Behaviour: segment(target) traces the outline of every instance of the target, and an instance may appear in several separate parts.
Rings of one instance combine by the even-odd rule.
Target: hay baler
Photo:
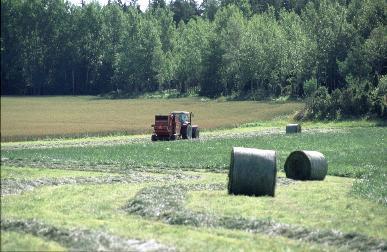
[[[151,141],[164,140],[188,139],[195,138],[199,138],[199,129],[198,125],[192,125],[191,122],[192,116],[193,116],[191,112],[181,111],[174,111],[169,113],[169,115],[155,115],[155,123],[150,126],[153,128],[153,133],[151,137]]]

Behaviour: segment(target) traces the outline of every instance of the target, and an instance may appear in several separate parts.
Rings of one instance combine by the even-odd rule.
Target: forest
[[[339,119],[356,116],[387,118],[387,5],[385,0],[204,0],[200,5],[194,0],[152,0],[147,11],[141,11],[136,1],[110,0],[107,5],[101,6],[98,2],[84,3],[78,6],[62,0],[1,0],[1,95],[107,95],[111,97],[130,97],[149,92],[174,90],[179,96],[198,95],[214,98],[222,96],[232,99],[264,100],[285,97],[306,99],[306,109],[298,116],[315,119]]]

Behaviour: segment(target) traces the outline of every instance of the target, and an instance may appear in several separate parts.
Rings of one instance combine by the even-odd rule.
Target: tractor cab
[[[191,121],[191,119],[192,113],[184,111],[174,111],[170,113],[179,121],[181,125],[190,123]]]

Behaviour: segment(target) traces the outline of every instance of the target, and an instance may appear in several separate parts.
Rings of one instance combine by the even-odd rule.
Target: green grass
[[[287,186],[277,186],[275,197],[267,197],[229,196],[226,191],[207,191],[191,192],[187,206],[190,209],[198,212],[203,211],[210,212],[217,215],[231,216],[229,217],[240,216],[246,218],[271,219],[277,222],[290,224],[307,227],[314,229],[327,230],[333,229],[348,233],[353,232],[361,233],[369,236],[387,239],[387,229],[386,220],[387,216],[386,207],[382,205],[350,196],[353,179],[328,176],[324,181],[311,181],[305,182],[301,181]]]
[[[342,128],[363,127],[386,126],[386,122],[382,121],[368,120],[361,119],[363,120],[352,120],[330,121],[306,121],[300,122],[302,129],[309,128],[320,128],[318,129],[327,128]],[[236,129],[240,129],[249,130],[259,128],[271,128],[275,127],[284,128],[287,123],[289,123],[289,116],[284,115],[275,117],[271,120],[255,121],[243,124],[242,124]]]
[[[188,228],[180,226],[172,226],[157,222],[150,221],[134,216],[129,215],[121,209],[132,196],[145,185],[101,185],[96,186],[66,186],[41,188],[31,193],[26,193],[22,195],[3,198],[3,213],[2,218],[44,219],[45,223],[68,228],[86,228],[100,230],[125,237],[148,240],[153,239],[168,245],[176,247],[183,251],[206,251],[210,249],[216,251],[233,251],[241,249],[251,251],[267,250],[282,251],[287,248],[293,250],[304,250],[308,248],[320,248],[316,245],[310,245],[280,237],[274,240],[264,235],[255,235],[240,231],[233,231],[221,229],[205,228]]]
[[[129,213],[125,207],[143,190],[156,187],[167,188],[175,183],[192,184],[226,184],[232,146],[240,146],[276,150],[278,155],[278,168],[282,169],[286,158],[290,152],[298,149],[315,150],[322,152],[328,160],[328,173],[336,176],[327,176],[324,181],[309,181],[277,186],[276,197],[261,197],[229,196],[226,190],[205,190],[188,192],[182,211],[210,216],[230,217],[234,220],[271,220],[275,223],[286,224],[314,231],[334,229],[347,234],[353,232],[371,238],[387,240],[387,196],[387,164],[386,127],[375,127],[375,123],[364,121],[358,123],[350,121],[323,124],[310,122],[303,124],[304,133],[289,135],[283,134],[286,118],[279,117],[269,122],[257,122],[238,128],[206,132],[200,141],[151,142],[147,139],[136,142],[105,146],[83,145],[79,147],[33,149],[34,143],[19,143],[22,148],[13,150],[2,147],[1,179],[25,179],[102,176],[108,172],[118,173],[129,170],[147,170],[149,175],[162,176],[159,172],[178,173],[200,176],[199,180],[194,178],[171,181],[128,184],[76,185],[44,186],[18,195],[2,196],[1,219],[25,220],[34,219],[47,224],[68,229],[76,228],[102,231],[131,239],[154,240],[182,251],[307,251],[336,250],[340,248],[327,246],[319,242],[307,242],[282,236],[271,236],[220,225],[214,226],[170,225],[160,217],[154,219]],[[26,248],[36,251],[57,245],[57,250],[61,250],[61,246],[27,234],[1,231],[7,237],[0,242],[2,250],[22,250]],[[271,123],[278,128],[269,134],[248,135],[253,131],[264,131],[270,128]],[[83,143],[83,141],[102,142],[109,138],[94,138],[90,139],[65,140],[70,142]],[[50,147],[50,141],[36,142]],[[121,141],[121,137],[110,137],[114,140]],[[54,148],[62,140],[55,140]],[[164,216],[174,215],[173,211]],[[166,197],[160,193],[159,198]]]
[[[54,163],[58,164],[63,167],[68,167],[75,164],[91,170],[99,166],[108,166],[118,172],[123,170],[143,168],[154,170],[173,169],[183,169],[187,170],[198,169],[227,171],[229,163],[231,148],[237,146],[276,150],[278,155],[278,168],[282,169],[287,156],[294,150],[317,150],[324,154],[328,162],[328,174],[331,175],[357,178],[368,177],[356,185],[354,193],[377,201],[386,204],[386,199],[387,147],[385,143],[387,132],[386,127],[340,127],[332,131],[324,131],[324,129],[291,135],[279,134],[272,134],[246,138],[211,139],[203,141],[147,142],[135,143],[124,145],[74,148],[76,147],[45,149],[2,150],[2,158],[9,158],[11,162],[15,160],[22,160],[27,166],[29,162],[38,162],[47,167]],[[372,170],[376,170],[378,175],[369,175]],[[226,131],[219,131],[219,135]]]
[[[131,167],[153,167],[166,168],[213,169],[227,170],[229,163],[231,148],[237,146],[276,150],[278,154],[279,169],[283,167],[286,158],[293,150],[316,150],[324,154],[329,164],[328,174],[332,175],[354,177],[360,177],[369,171],[369,165],[382,168],[385,172],[387,152],[385,141],[387,134],[386,128],[380,127],[368,127],[366,128],[353,128],[328,132],[313,132],[289,135],[281,134],[275,134],[246,138],[216,139],[205,141],[185,141],[146,143],[136,143],[125,145],[76,148],[64,148],[37,150],[28,149],[11,151],[2,151],[2,157],[12,160],[20,159],[26,162],[30,161],[38,161],[48,164],[55,162],[65,166],[71,163],[99,165],[114,165],[119,169],[131,169]]]
[[[56,243],[51,241],[47,241],[28,234],[22,234],[15,232],[1,232],[1,251],[66,251],[66,249]]]
[[[5,198],[3,204],[3,218],[44,219],[45,223],[68,228],[83,228],[100,230],[125,237],[148,240],[153,239],[183,251],[233,251],[237,250],[258,251],[282,251],[287,249],[294,250],[322,250],[324,246],[299,242],[281,237],[271,238],[265,235],[248,233],[248,232],[218,228],[191,228],[177,225],[173,226],[162,223],[144,219],[137,216],[129,215],[121,209],[144,185],[104,185],[102,186],[71,186],[49,187],[38,189],[34,192]],[[223,181],[225,175],[208,175],[204,180]]]
[[[241,101],[219,102],[215,100],[203,100],[197,97],[174,99],[131,99],[109,100],[91,96],[75,97],[67,97],[1,97],[1,141],[11,141],[32,140],[57,137],[80,137],[90,135],[138,134],[145,133],[150,134],[152,130],[150,126],[154,121],[154,114],[166,114],[174,110],[185,110],[194,112],[193,123],[199,125],[202,129],[227,128],[234,127],[244,123],[260,120],[269,120],[276,116],[292,114],[302,108],[303,104],[299,102],[276,103],[266,102]]]
[[[137,192],[146,187],[159,184],[134,184],[130,185],[117,184],[113,185],[90,185],[45,187],[19,195],[2,198],[2,219],[37,219],[49,224],[70,229],[74,228],[98,230],[125,237],[147,240],[154,239],[166,245],[175,247],[182,251],[227,251],[244,250],[248,251],[319,250],[333,250],[334,248],[316,244],[306,243],[278,236],[274,238],[263,234],[257,234],[241,231],[221,228],[195,227],[176,225],[169,225],[161,222],[144,219],[135,215],[130,215],[123,210],[128,201],[135,196]],[[385,207],[369,201],[360,200],[349,195],[352,179],[328,177],[326,181],[318,182],[301,182],[292,185],[279,187],[275,198],[263,197],[230,196],[224,191],[210,191],[190,192],[186,206],[192,210],[212,214],[239,217],[272,219],[277,222],[325,230],[331,228],[345,232],[356,232],[372,237],[383,239],[387,239],[387,228],[385,224],[386,214]],[[225,183],[227,174],[199,173],[202,179],[185,183]],[[20,239],[24,240],[26,235],[20,235]]]
[[[362,197],[375,200],[376,201],[387,206],[387,175],[386,168],[382,169],[379,167],[372,166],[368,166],[369,170],[366,174],[362,176],[362,178],[354,183],[353,189],[353,193]]]

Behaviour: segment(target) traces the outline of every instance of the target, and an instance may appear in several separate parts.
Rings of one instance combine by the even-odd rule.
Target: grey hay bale
[[[289,133],[301,133],[301,125],[299,124],[288,124],[286,127],[286,131],[287,135]]]
[[[249,195],[260,196],[265,195],[274,196],[275,192],[276,176],[277,169],[276,164],[276,152],[272,150],[263,150],[251,148],[233,147],[231,154],[231,159],[229,172],[228,191],[229,194],[242,195]]]
[[[315,151],[307,151],[304,150],[300,151],[295,151],[291,153],[288,157],[285,162],[284,168],[287,178],[298,180],[324,180],[327,173],[328,168],[328,164],[323,154],[319,152]]]

